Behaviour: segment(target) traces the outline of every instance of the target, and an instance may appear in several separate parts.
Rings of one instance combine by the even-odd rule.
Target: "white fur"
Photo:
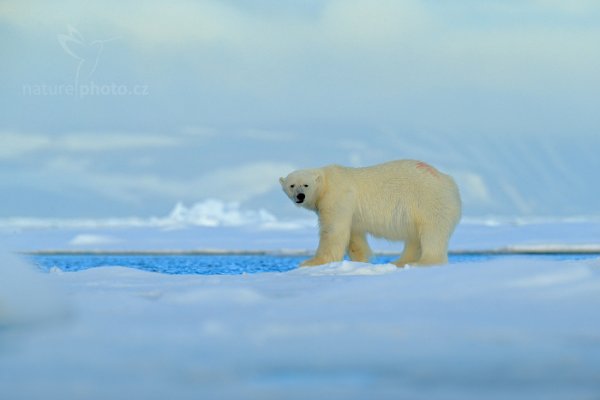
[[[413,160],[399,160],[364,168],[351,168],[333,165],[321,168],[296,171],[279,180],[283,189],[293,202],[299,202],[298,195],[304,194],[304,201],[298,205],[314,211],[318,214],[320,227],[320,242],[314,257],[304,262],[302,266],[313,266],[341,260],[347,251],[352,260],[366,262],[372,254],[366,239],[366,233],[393,241],[405,241],[404,251],[400,259],[394,262],[397,266],[412,265],[430,265],[447,263],[448,242],[461,216],[461,202],[458,189],[453,179],[425,163]]]

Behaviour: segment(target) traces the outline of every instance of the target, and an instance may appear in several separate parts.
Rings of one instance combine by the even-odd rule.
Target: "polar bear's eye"
[[[293,183],[291,186],[290,184],[290,188],[294,188],[295,186]]]
[[[308,185],[306,184],[304,184],[304,187],[308,187]]]

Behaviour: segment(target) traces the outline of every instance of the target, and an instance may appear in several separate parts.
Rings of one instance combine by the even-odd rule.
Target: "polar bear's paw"
[[[300,267],[309,267],[321,265],[329,263],[333,261],[323,259],[321,258],[316,257],[306,260],[300,264]]]

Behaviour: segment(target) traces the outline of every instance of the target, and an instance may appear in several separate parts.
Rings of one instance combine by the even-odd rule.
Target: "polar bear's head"
[[[280,178],[280,182],[283,190],[290,199],[299,206],[314,210],[316,209],[316,203],[318,199],[323,180],[322,175],[318,170],[312,169],[308,169],[306,170],[302,170],[294,171],[285,178]]]

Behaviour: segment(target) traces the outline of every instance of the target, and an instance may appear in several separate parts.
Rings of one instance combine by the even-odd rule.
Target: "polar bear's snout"
[[[316,201],[320,193],[321,181],[321,176],[319,172],[315,170],[299,170],[291,173],[285,178],[280,178],[279,181],[284,192],[291,201],[297,206],[316,211]]]

